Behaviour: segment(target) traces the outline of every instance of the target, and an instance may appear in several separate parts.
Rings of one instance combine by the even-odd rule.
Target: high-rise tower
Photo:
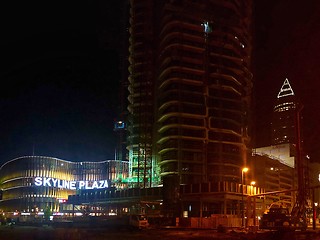
[[[129,105],[128,142],[130,179],[133,185],[146,187],[158,184],[161,178],[164,185],[172,185],[226,180],[239,182],[241,177],[241,169],[246,163],[246,157],[249,139],[248,132],[252,78],[250,70],[251,38],[251,0],[165,0],[161,1],[139,0],[131,0],[130,18],[129,61]]]
[[[282,86],[277,96],[277,101],[275,105],[273,110],[272,129],[272,145],[287,143],[296,144],[296,113],[297,101],[293,90],[290,84],[288,79],[286,78],[282,85]]]
[[[303,106],[297,99],[291,86],[288,79],[285,80],[278,94],[276,104],[274,108],[272,126],[272,140],[273,145],[277,145],[286,143],[289,144],[293,151],[295,158],[294,163],[294,167],[296,171],[296,176],[297,192],[295,202],[291,213],[292,221],[306,224],[307,221],[306,216],[306,209],[310,207],[307,200],[310,199],[309,176],[308,164],[309,160],[303,153],[303,138],[301,132],[301,113]]]

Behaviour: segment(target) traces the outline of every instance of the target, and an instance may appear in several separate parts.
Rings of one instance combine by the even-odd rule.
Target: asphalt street
[[[317,231],[309,231],[304,233],[298,232],[257,232],[259,233],[245,232],[229,231],[226,233],[220,233],[215,230],[183,229],[146,229],[142,230],[123,228],[124,227],[116,228],[56,228],[49,226],[36,227],[22,226],[0,226],[0,239],[21,240],[98,240],[102,239],[113,240],[170,240],[179,240],[192,239],[203,240],[214,240],[216,239],[223,240],[296,240],[305,239],[320,240],[320,233]]]

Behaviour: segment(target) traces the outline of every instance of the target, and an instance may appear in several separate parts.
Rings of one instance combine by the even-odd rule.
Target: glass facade
[[[53,212],[59,212],[59,203],[66,201],[69,195],[75,195],[80,189],[103,188],[108,187],[119,183],[119,175],[116,169],[119,163],[113,160],[97,162],[73,162],[51,157],[39,156],[26,156],[11,160],[2,165],[0,169],[0,184],[2,196],[0,202],[0,209],[4,211],[39,212],[49,208]],[[126,179],[126,173],[129,171],[122,171],[122,175],[121,179]],[[127,162],[121,162],[123,169],[127,169]]]

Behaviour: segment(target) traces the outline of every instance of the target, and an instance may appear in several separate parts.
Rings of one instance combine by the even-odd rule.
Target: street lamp
[[[255,191],[254,186],[256,183],[255,181],[251,181],[250,184],[251,185],[250,194],[251,196],[255,196],[253,198],[253,226],[256,227],[256,196],[255,198],[256,190]]]
[[[256,183],[255,181],[251,181],[250,184],[250,195],[254,195],[255,194],[254,187]]]
[[[245,168],[242,168],[241,174],[241,178],[242,192],[242,200],[241,204],[242,220],[242,227],[244,227],[244,221],[245,223],[244,218],[244,173],[248,172],[249,169],[247,167],[243,167]]]

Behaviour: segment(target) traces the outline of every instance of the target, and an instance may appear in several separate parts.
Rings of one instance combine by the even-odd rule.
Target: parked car
[[[129,221],[129,225],[134,227],[137,228],[141,229],[149,227],[149,225],[148,221],[146,217],[142,215],[130,215]]]

